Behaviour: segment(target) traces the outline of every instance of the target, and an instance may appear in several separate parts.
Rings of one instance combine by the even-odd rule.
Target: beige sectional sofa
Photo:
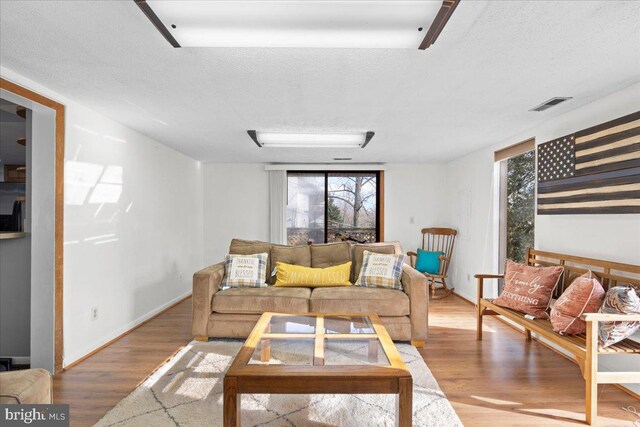
[[[243,338],[248,336],[261,314],[265,312],[300,313],[315,312],[374,312],[379,316],[394,341],[410,341],[417,346],[424,346],[427,337],[428,317],[428,288],[425,276],[406,264],[401,279],[404,291],[383,288],[345,287],[313,288],[278,287],[270,286],[262,288],[232,288],[221,290],[220,285],[224,275],[224,261],[194,273],[193,281],[193,304],[192,333],[196,339],[205,340],[211,337]],[[291,247],[256,241],[233,239],[229,249],[229,254],[251,254],[267,252],[269,256],[267,268],[270,273],[278,261],[292,264],[321,268],[352,261],[352,283],[356,280],[360,269],[364,250],[382,253],[401,253],[402,249],[397,242],[389,242],[364,245],[355,245],[345,242]],[[271,285],[276,279],[272,277],[267,280]]]

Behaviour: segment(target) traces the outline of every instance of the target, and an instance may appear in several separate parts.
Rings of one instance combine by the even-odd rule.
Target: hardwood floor
[[[483,341],[476,341],[475,307],[455,295],[447,298],[431,302],[429,322],[429,337],[426,348],[419,350],[441,387],[465,425],[472,426],[529,426],[584,425],[585,397],[585,384],[577,365],[537,342],[525,342],[524,335],[496,319],[486,316]],[[639,401],[612,385],[599,385],[599,417],[594,425],[609,426],[633,426],[632,421],[638,418],[620,408],[631,406],[640,409]]]
[[[158,367],[185,345],[191,341],[191,297],[161,314],[127,335],[68,370],[54,376],[54,403],[70,403],[71,426],[89,426],[95,423]]]
[[[444,299],[430,302],[430,333],[426,348],[420,350],[428,365],[465,425],[480,426],[584,425],[584,383],[576,365],[536,342],[525,344],[523,335],[495,319],[485,318],[485,337],[483,342],[475,341],[475,314],[472,306],[453,295]],[[96,422],[119,401],[126,396],[157,367],[190,341],[191,299],[187,299],[131,333],[68,370],[54,377],[54,399],[56,403],[70,403],[72,426],[87,426]],[[631,425],[636,416],[623,411],[621,407],[634,406],[640,410],[640,402],[611,385],[599,386],[599,416],[596,425],[617,426]]]

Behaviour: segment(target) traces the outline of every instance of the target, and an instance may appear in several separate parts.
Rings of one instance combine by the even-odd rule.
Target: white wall
[[[264,164],[205,164],[204,172],[204,263],[209,264],[221,261],[227,252],[231,238],[251,239],[269,241],[269,176]],[[418,164],[393,164],[385,166],[385,240],[399,240],[406,251],[416,249],[420,243],[420,228],[431,225],[448,225],[449,204],[441,201],[447,199],[447,193],[444,181],[446,171],[444,165]],[[412,217],[415,223],[410,223]]]
[[[190,293],[192,273],[202,267],[202,172],[200,163],[159,143],[3,68],[1,76],[66,104],[64,258],[64,364],[69,364]],[[98,319],[91,320],[92,307],[98,308]],[[52,294],[53,279],[46,283]],[[42,221],[50,213],[42,212]]]
[[[228,252],[229,245],[232,238],[269,241],[269,176],[264,164],[204,164],[203,169],[204,183],[203,187],[204,215],[204,264],[209,265],[222,261]]]
[[[475,301],[476,284],[472,277],[475,273],[495,271],[494,243],[493,182],[493,151],[532,137],[539,143],[638,111],[640,96],[640,84],[636,84],[580,108],[557,117],[552,116],[553,110],[549,111],[550,119],[542,125],[485,149],[476,152],[448,164],[449,191],[453,194],[460,191],[471,190],[472,197],[470,218],[471,230],[468,240],[461,240],[457,247],[453,278],[458,293],[471,301]],[[535,234],[535,246],[539,249],[640,265],[640,214],[622,215],[536,215]],[[637,362],[632,366],[630,361],[632,357],[616,356],[616,369],[639,369]],[[611,359],[602,359],[602,366],[613,367]],[[452,203],[452,218],[459,214],[457,207]],[[640,386],[629,387],[640,392]]]
[[[446,183],[446,176],[447,170],[445,165],[429,164],[391,164],[386,166],[385,173],[385,240],[390,241],[400,240],[404,251],[415,251],[421,244],[420,229],[430,226],[451,226],[449,199]]]

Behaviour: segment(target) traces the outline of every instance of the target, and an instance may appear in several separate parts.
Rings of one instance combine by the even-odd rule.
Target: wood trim
[[[496,151],[495,150],[494,157],[495,161],[499,161],[507,159],[524,153],[530,151],[535,150],[535,138],[533,137],[528,139]]]
[[[191,293],[174,303],[137,325],[133,327],[114,338],[68,365],[61,370],[68,370],[82,362],[117,341],[154,319],[188,299],[192,297]],[[208,341],[208,337],[195,337],[195,341]],[[166,360],[168,361],[172,357],[172,356]],[[205,339],[198,339],[203,338]]]
[[[54,374],[63,370],[63,263],[64,202],[64,158],[65,136],[65,105],[0,77],[0,88],[54,110],[55,114],[55,201],[54,215],[55,217],[54,246],[54,352]]]
[[[437,39],[460,2],[460,0],[443,0],[442,5],[419,47],[420,50],[424,50],[434,44]]]
[[[377,191],[379,192],[378,201],[378,210],[377,214],[378,218],[378,233],[380,242],[384,242],[384,233],[385,217],[384,213],[385,201],[385,172],[381,170],[378,172],[378,176]]]

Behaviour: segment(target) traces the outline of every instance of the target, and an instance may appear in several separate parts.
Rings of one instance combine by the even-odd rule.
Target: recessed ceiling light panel
[[[374,132],[325,133],[307,133],[273,132],[249,130],[247,132],[252,139],[259,147],[272,148],[364,148],[369,142],[374,135]]]
[[[145,13],[153,22],[156,18],[164,28],[177,43],[179,47],[266,47],[309,48],[397,48],[416,49],[420,46],[443,6],[443,0],[403,1],[328,1],[322,0],[290,1],[212,1],[134,0],[144,10],[151,9]],[[439,31],[443,25],[437,24]]]

